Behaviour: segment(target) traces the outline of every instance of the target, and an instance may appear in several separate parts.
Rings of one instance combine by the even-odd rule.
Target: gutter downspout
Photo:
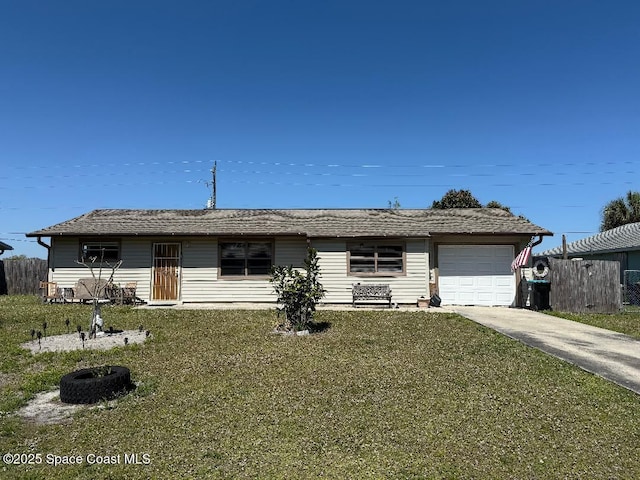
[[[37,239],[37,243],[42,246],[46,248],[48,252],[50,252],[51,246],[47,244],[42,241],[42,237],[40,236],[38,236]]]
[[[41,236],[37,236],[37,243],[47,249],[47,262],[48,272],[53,270],[51,264],[51,246],[43,242]],[[47,273],[47,281],[49,281],[49,273]]]
[[[539,239],[531,244],[531,247],[534,247],[542,243],[543,239],[543,235],[538,235]]]

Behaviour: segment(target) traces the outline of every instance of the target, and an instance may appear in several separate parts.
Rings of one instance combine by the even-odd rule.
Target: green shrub
[[[278,310],[285,313],[285,320],[276,327],[280,330],[291,331],[299,331],[307,329],[313,318],[317,303],[324,297],[325,291],[319,281],[319,271],[317,251],[309,247],[305,261],[306,274],[290,266],[277,266],[273,267],[270,280],[277,295],[277,302],[283,306]]]

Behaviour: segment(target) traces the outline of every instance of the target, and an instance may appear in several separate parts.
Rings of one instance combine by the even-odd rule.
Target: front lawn
[[[637,307],[631,307],[627,306],[623,311],[613,314],[579,314],[564,312],[545,311],[544,313],[562,318],[587,324],[621,333],[640,339],[640,309]]]
[[[6,412],[0,419],[0,452],[42,454],[43,465],[0,465],[0,477],[9,478],[330,478],[640,478],[640,396],[458,316],[433,309],[427,312],[374,311],[342,312],[320,311],[316,318],[328,328],[308,337],[284,337],[270,333],[276,319],[272,311],[136,310],[126,307],[103,308],[104,325],[128,329],[142,325],[153,333],[146,344],[119,347],[108,352],[84,351],[31,355],[18,347],[46,318],[51,334],[65,332],[64,320],[88,325],[90,306],[42,305],[27,297],[1,297],[0,302],[0,410],[13,411],[31,395],[56,383],[62,373],[87,366],[109,364],[129,366],[139,389],[113,404],[79,411],[70,424],[37,426]],[[46,464],[47,455],[81,456],[81,466],[54,466]],[[87,464],[96,458],[114,460],[116,465]],[[138,464],[124,464],[125,454],[130,462],[136,452]]]

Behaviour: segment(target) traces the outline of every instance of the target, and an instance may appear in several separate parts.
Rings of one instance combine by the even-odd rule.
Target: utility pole
[[[214,166],[212,170],[212,208],[215,209],[217,208],[217,184],[216,180],[217,166],[217,161],[214,161]]]
[[[215,161],[212,170],[211,168],[212,178],[211,184],[212,190],[212,195],[207,203],[207,209],[216,209],[217,193],[216,175],[217,171],[217,161]],[[209,182],[206,183],[209,184]]]

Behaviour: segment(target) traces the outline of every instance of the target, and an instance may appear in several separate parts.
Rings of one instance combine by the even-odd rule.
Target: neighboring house
[[[640,270],[640,222],[625,225],[567,244],[567,258],[582,258],[586,260],[603,260],[616,261],[620,262],[621,282],[625,270]],[[564,255],[561,246],[535,254],[535,256],[552,257],[560,258]]]
[[[137,296],[150,303],[227,302],[274,302],[276,298],[268,279],[272,265],[291,265],[302,268],[308,245],[318,250],[321,281],[327,292],[324,302],[333,304],[352,303],[351,287],[356,283],[382,283],[391,285],[394,303],[411,304],[438,291],[443,304],[510,305],[515,301],[518,276],[509,269],[514,256],[535,236],[552,235],[549,231],[500,209],[475,208],[471,209],[315,209],[293,210],[228,209],[180,210],[96,210],[53,226],[29,233],[27,237],[49,237],[49,281],[71,288],[79,278],[87,277],[87,269],[76,262],[83,257],[99,256],[103,251],[105,262],[123,261],[113,280],[118,283],[137,282]]]
[[[0,255],[2,255],[5,251],[9,250],[13,250],[13,247],[1,241],[0,242]]]

